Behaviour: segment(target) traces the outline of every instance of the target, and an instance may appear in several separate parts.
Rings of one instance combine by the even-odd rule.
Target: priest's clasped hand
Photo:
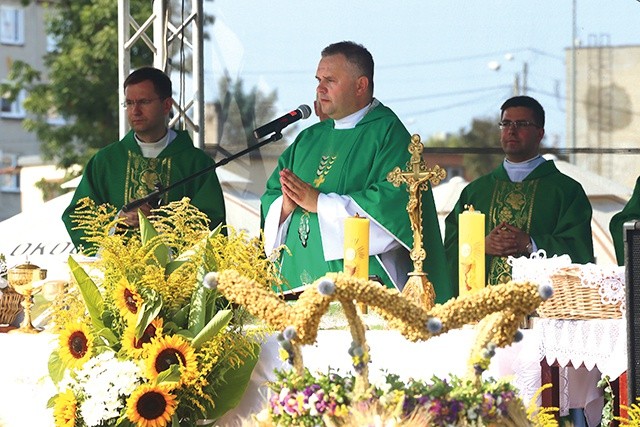
[[[527,233],[520,229],[505,222],[501,222],[485,237],[485,251],[487,255],[498,256],[506,256],[522,254],[527,252],[527,246],[531,242],[530,237]]]
[[[125,223],[128,227],[135,228],[139,227],[139,221],[138,210],[142,211],[142,212],[146,217],[150,217],[152,207],[149,203],[145,203],[145,204],[136,209],[132,209],[131,211],[121,211],[118,216],[125,219]]]
[[[297,205],[309,212],[313,213],[317,212],[317,203],[320,192],[309,184],[302,180],[289,169],[284,169],[280,171],[280,183],[282,187],[283,200],[283,214],[287,215],[293,211]]]

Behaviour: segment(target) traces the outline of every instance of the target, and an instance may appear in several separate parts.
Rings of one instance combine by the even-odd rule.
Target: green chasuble
[[[547,256],[568,254],[574,263],[586,263],[594,261],[594,257],[591,225],[592,209],[589,201],[581,185],[576,181],[558,171],[553,161],[546,161],[533,170],[522,182],[515,183],[510,180],[502,164],[489,174],[481,177],[468,184],[462,192],[457,203],[445,220],[445,248],[450,269],[454,283],[458,284],[458,216],[464,209],[464,205],[472,205],[477,210],[485,214],[485,236],[503,221],[523,230],[529,234],[539,249],[545,249]],[[511,269],[507,262],[507,257],[499,257],[487,256],[485,261],[487,283],[492,284],[504,283],[511,279]]]
[[[261,209],[263,221],[272,203],[282,194],[279,179],[280,170],[287,168],[325,194],[332,193],[349,196],[365,211],[359,214],[378,224],[402,244],[400,262],[407,271],[413,270],[407,248],[413,247],[413,238],[407,211],[408,193],[405,186],[395,187],[385,178],[396,165],[406,169],[410,156],[408,149],[410,135],[398,118],[389,108],[380,104],[370,110],[353,129],[334,129],[334,121],[330,119],[318,123],[302,131],[291,146],[281,155],[277,167],[267,182],[266,192],[261,199]],[[282,273],[290,289],[309,284],[326,273],[343,270],[343,259],[325,261],[317,214],[308,212],[299,207],[292,214],[285,243],[291,254],[284,250],[280,260]],[[425,249],[427,254],[424,269],[435,288],[437,302],[445,302],[455,294],[449,279],[441,236],[432,191],[423,192],[423,216]],[[386,286],[392,288],[394,285],[377,254],[369,258],[369,273],[380,277]],[[403,282],[395,285],[402,289],[408,278],[402,278]]]
[[[624,265],[624,250],[623,227],[625,222],[633,220],[640,220],[640,176],[636,182],[632,196],[623,209],[623,210],[614,215],[610,221],[609,228],[613,240],[617,261],[620,266]]]
[[[85,167],[81,181],[70,204],[64,212],[62,218],[76,248],[81,245],[87,250],[91,246],[84,239],[84,231],[73,229],[76,225],[71,217],[79,200],[86,197],[91,199],[98,205],[106,203],[119,209],[127,203],[145,196],[154,190],[157,181],[165,188],[174,183],[212,165],[213,161],[207,154],[194,146],[187,132],[175,130],[177,137],[168,144],[156,158],[144,158],[131,130],[122,140],[109,145],[102,149],[92,157]],[[192,204],[208,216],[212,228],[225,221],[225,211],[223,195],[215,170],[200,176],[164,194],[162,204],[188,197]]]

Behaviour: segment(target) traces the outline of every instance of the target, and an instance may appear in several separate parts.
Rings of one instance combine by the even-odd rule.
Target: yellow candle
[[[471,205],[469,209],[463,212],[459,215],[459,294],[462,295],[485,288],[485,215],[478,211],[475,211]]]
[[[356,217],[349,217],[345,219],[344,228],[344,272],[359,278],[368,279],[369,273],[369,219],[360,217],[356,213]]]

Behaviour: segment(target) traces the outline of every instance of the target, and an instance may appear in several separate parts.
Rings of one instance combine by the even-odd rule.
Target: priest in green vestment
[[[132,130],[121,140],[105,147],[96,153],[85,166],[82,178],[69,205],[61,216],[75,246],[90,254],[98,249],[86,241],[84,231],[78,230],[72,216],[80,199],[87,197],[93,200],[97,205],[106,204],[119,208],[130,202],[144,197],[155,190],[157,185],[163,188],[215,164],[210,156],[194,146],[187,132],[167,128],[167,119],[172,107],[172,81],[160,70],[145,66],[131,73],[124,83],[125,99],[124,104]],[[164,204],[188,197],[193,205],[208,216],[212,228],[225,221],[225,209],[223,195],[216,173],[212,170],[163,194],[159,203]],[[138,227],[137,209],[130,212],[119,212],[129,227]],[[152,207],[146,204],[138,208],[148,216]]]
[[[623,227],[625,222],[636,220],[640,220],[640,176],[636,182],[633,193],[631,197],[623,209],[612,217],[609,224],[610,232],[613,240],[617,263],[621,266],[624,265],[624,250]]]
[[[409,194],[404,187],[397,188],[387,181],[387,174],[397,166],[405,168],[411,156],[407,149],[410,142],[409,133],[394,113],[373,97],[373,59],[365,47],[351,42],[340,42],[323,49],[316,75],[318,81],[316,107],[328,118],[304,130],[279,158],[277,167],[267,182],[266,191],[260,200],[267,254],[284,244],[289,250],[282,251],[279,263],[288,289],[293,290],[309,284],[326,273],[343,270],[344,219],[355,214],[370,219],[369,274],[379,276],[386,287],[402,289],[412,268],[409,251],[413,245],[412,232],[406,208]],[[448,274],[432,191],[425,191],[423,197],[424,247],[426,251],[425,270],[435,289],[437,302],[444,302],[455,295]]]
[[[547,256],[568,254],[574,263],[586,263],[594,261],[591,224],[592,208],[581,184],[560,172],[553,161],[544,159],[539,153],[539,147],[544,134],[544,109],[536,100],[527,96],[517,96],[506,101],[501,107],[500,138],[505,160],[492,172],[469,183],[462,192],[454,208],[445,220],[445,248],[453,282],[458,285],[459,254],[458,216],[468,204],[485,215],[485,263],[487,284],[505,283],[511,279],[511,268],[507,262],[508,256],[526,256],[539,249],[545,249]]]

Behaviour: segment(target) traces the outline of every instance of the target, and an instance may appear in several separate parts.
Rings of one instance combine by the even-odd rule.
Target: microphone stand
[[[123,212],[128,212],[141,206],[147,203],[152,203],[160,199],[161,196],[169,191],[190,181],[221,166],[223,166],[231,161],[265,145],[268,143],[279,140],[283,137],[281,130],[275,132],[272,136],[254,145],[235,154],[221,160],[210,166],[180,180],[164,188],[161,186],[157,186],[157,188],[146,196],[132,201],[124,205],[122,209]]]

